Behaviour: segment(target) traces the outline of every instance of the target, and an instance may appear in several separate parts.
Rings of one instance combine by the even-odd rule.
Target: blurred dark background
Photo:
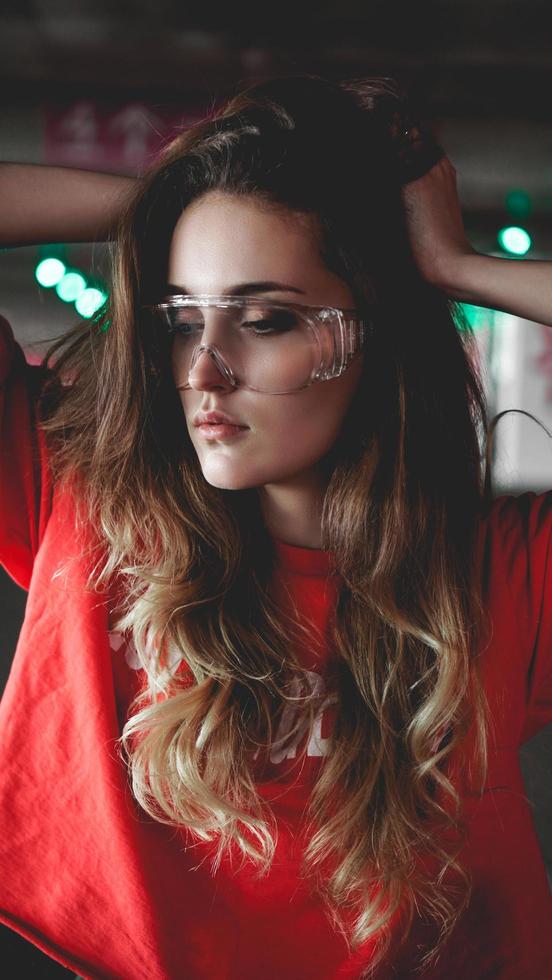
[[[549,2],[539,0],[428,0],[407,4],[370,0],[192,5],[159,0],[3,0],[0,27],[0,160],[62,164],[129,174],[139,174],[176,126],[194,121],[242,85],[272,75],[309,71],[333,79],[366,75],[392,76],[404,85],[456,166],[468,238],[481,253],[552,259],[552,40],[549,26]],[[552,421],[552,329],[500,313],[467,307],[487,372],[487,395],[491,414],[506,408],[524,408],[549,426]],[[48,338],[63,331],[86,314],[37,281],[37,267],[46,257],[60,256],[68,268],[80,270],[88,287],[109,289],[106,247],[62,243],[63,249],[25,248],[4,251],[0,257],[1,305],[30,361],[38,360]],[[524,416],[512,414],[500,423],[493,465],[496,493],[552,488],[552,454],[548,437]],[[545,862],[552,882],[552,729],[551,725],[523,747],[521,762]],[[66,977],[71,974],[11,931],[0,928],[0,962],[11,964],[5,976]],[[26,595],[0,568],[0,684],[5,684],[24,612]],[[525,251],[509,254],[499,233],[508,227],[521,228],[526,237]]]

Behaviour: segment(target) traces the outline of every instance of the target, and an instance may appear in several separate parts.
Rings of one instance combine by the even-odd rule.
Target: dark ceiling
[[[397,3],[375,0],[340,0],[309,2],[284,0],[271,4],[260,2],[190,4],[167,0],[17,0],[4,0],[0,38],[0,99],[11,102],[41,97],[71,97],[71,93],[124,97],[131,90],[135,96],[169,99],[195,96],[200,104],[225,95],[236,83],[268,75],[309,70],[332,78],[364,74],[392,74],[404,82],[431,114],[550,119],[550,93],[552,85],[552,39],[549,27],[550,0],[425,0]]]

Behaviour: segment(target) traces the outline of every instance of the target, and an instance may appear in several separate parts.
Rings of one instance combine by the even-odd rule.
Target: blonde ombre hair
[[[319,703],[296,683],[304,671],[294,651],[296,643],[310,641],[306,618],[285,615],[271,594],[276,551],[261,516],[258,488],[232,491],[212,487],[203,476],[172,378],[167,344],[141,309],[163,297],[172,232],[186,204],[211,189],[254,196],[259,202],[308,219],[328,267],[348,283],[359,307],[368,307],[376,327],[366,351],[363,373],[338,439],[325,460],[327,484],[322,516],[322,541],[341,580],[329,638],[339,656],[338,708],[329,750],[309,800],[302,871],[325,904],[330,920],[353,950],[368,939],[377,945],[363,976],[370,977],[390,950],[399,912],[405,940],[416,914],[430,915],[438,927],[438,942],[421,957],[420,970],[434,963],[470,899],[471,877],[458,860],[465,836],[460,794],[442,767],[473,725],[481,785],[487,773],[488,714],[477,659],[487,629],[474,555],[478,519],[490,497],[488,431],[484,396],[470,329],[456,306],[421,279],[413,263],[400,195],[396,122],[401,96],[388,79],[367,79],[335,85],[313,76],[267,80],[237,95],[220,111],[177,135],[138,184],[117,233],[111,300],[95,321],[75,327],[47,351],[39,421],[47,435],[55,479],[73,488],[79,520],[96,529],[101,558],[94,561],[87,587],[102,590],[122,582],[124,599],[114,628],[131,634],[146,678],[144,690],[132,705],[120,741],[136,800],[151,817],[213,843],[213,874],[225,852],[235,851],[266,875],[273,859],[277,829],[273,811],[258,793],[249,763],[252,748],[271,746],[281,713],[290,702],[300,710],[297,725],[313,726]],[[186,665],[184,673],[171,666],[175,649]],[[457,872],[462,885],[454,888],[446,876]],[[51,355],[69,342],[52,366]]]

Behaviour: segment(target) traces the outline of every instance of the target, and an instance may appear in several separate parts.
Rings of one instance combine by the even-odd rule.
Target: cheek
[[[331,381],[303,393],[309,397],[298,398],[299,403],[282,406],[258,419],[257,430],[261,451],[265,448],[275,454],[279,454],[281,459],[304,459],[305,463],[314,462],[330,449],[339,433],[350,399],[341,388],[331,388]]]

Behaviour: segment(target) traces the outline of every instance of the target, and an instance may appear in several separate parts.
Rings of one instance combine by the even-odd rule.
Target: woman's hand
[[[552,262],[535,260],[521,261],[478,253],[470,244],[466,237],[456,183],[456,171],[448,157],[444,156],[423,176],[403,186],[402,193],[409,236],[415,262],[423,278],[442,291],[451,299],[466,303],[503,311],[534,322],[552,326]]]
[[[402,195],[411,247],[416,265],[424,279],[437,287],[448,288],[455,278],[455,270],[461,260],[468,256],[477,254],[466,238],[457,187],[456,170],[448,157],[444,156],[423,176],[403,186]]]

